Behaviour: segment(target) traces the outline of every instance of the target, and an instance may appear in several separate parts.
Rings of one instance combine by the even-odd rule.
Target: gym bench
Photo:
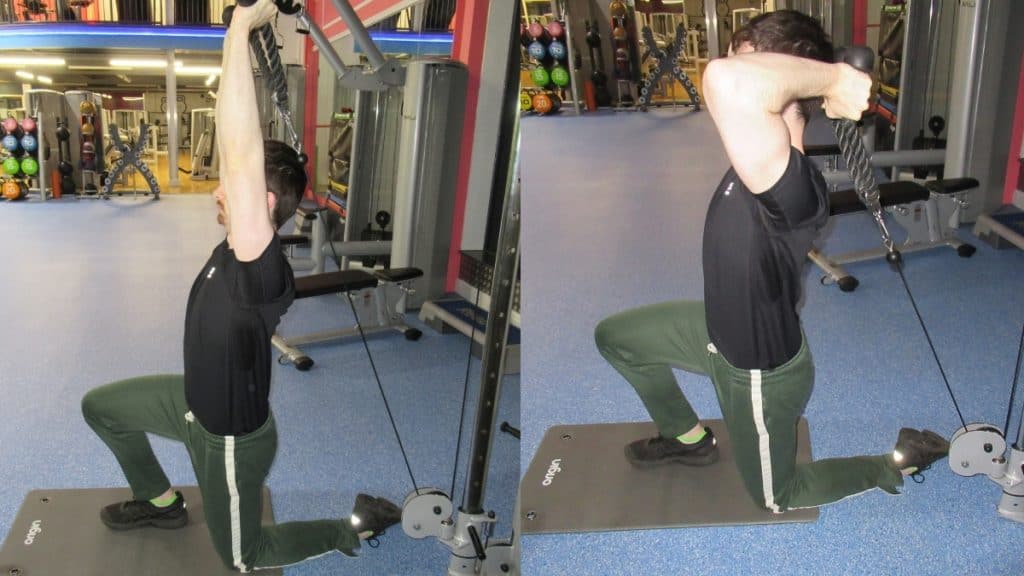
[[[295,279],[295,298],[300,299],[331,294],[341,294],[350,299],[357,315],[357,325],[346,329],[320,332],[299,336],[286,337],[278,333],[272,337],[272,344],[282,353],[278,360],[282,364],[291,363],[301,372],[313,367],[314,361],[299,348],[304,345],[333,342],[359,335],[360,329],[365,334],[393,330],[402,333],[407,340],[415,341],[421,337],[422,332],[405,324],[404,317],[400,312],[404,295],[412,293],[411,281],[423,275],[422,270],[415,268],[397,268],[371,271],[354,269],[302,276]],[[404,293],[393,309],[388,307],[387,292],[388,287],[396,287]]]
[[[880,204],[906,232],[906,239],[895,247],[901,252],[905,253],[945,246],[955,249],[960,257],[971,257],[975,251],[975,247],[960,240],[957,235],[962,207],[966,204],[965,193],[980,184],[972,177],[927,181],[924,185],[911,181],[898,181],[878,184]],[[822,284],[836,283],[843,292],[853,291],[860,283],[841,267],[845,264],[886,257],[886,248],[879,247],[875,249],[847,253],[835,256],[828,256],[812,249],[807,255],[825,274],[821,279]],[[867,210],[854,189],[830,192],[830,215],[834,216]],[[808,156],[838,154],[838,146],[807,146]]]

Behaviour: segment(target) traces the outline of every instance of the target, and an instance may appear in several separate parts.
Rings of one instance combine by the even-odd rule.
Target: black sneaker
[[[660,436],[636,441],[629,444],[625,447],[625,456],[632,465],[639,468],[649,468],[665,464],[674,463],[692,466],[705,466],[715,463],[720,458],[716,440],[710,428],[705,428],[706,435],[699,442],[692,444],[685,444],[676,439],[667,439]]]
[[[929,469],[931,464],[947,456],[949,451],[949,442],[944,438],[936,433],[929,430],[920,431],[909,428],[901,428],[893,455],[891,460],[899,471],[916,468],[910,475],[915,482],[923,482],[922,472]]]
[[[365,538],[373,544],[372,540],[385,533],[385,529],[400,522],[402,517],[402,510],[396,505],[388,500],[360,493],[357,496],[350,522],[359,535],[368,534]]]
[[[126,530],[149,526],[165,529],[174,529],[184,527],[188,522],[188,514],[182,493],[175,491],[176,498],[173,503],[165,507],[158,507],[147,501],[130,500],[110,505],[101,509],[100,516],[101,521],[108,527],[114,530]]]

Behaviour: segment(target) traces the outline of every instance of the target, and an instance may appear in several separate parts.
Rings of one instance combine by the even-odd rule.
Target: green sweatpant
[[[277,432],[272,414],[258,430],[240,437],[215,435],[205,430],[189,411],[185,400],[183,375],[160,375],[128,379],[96,388],[85,395],[81,403],[85,420],[114,453],[137,500],[148,500],[160,495],[170,488],[170,483],[153,453],[146,432],[183,442],[189,452],[201,493],[208,528],[215,548],[225,564],[240,571],[289,565],[336,550],[354,551],[360,547],[358,536],[346,520],[324,520],[286,523],[262,527],[262,488],[276,454]]]
[[[895,494],[902,485],[902,475],[888,464],[886,455],[821,460],[806,464],[796,464],[796,442],[797,426],[812,392],[814,375],[813,361],[805,340],[797,354],[785,364],[771,370],[746,370],[732,367],[711,343],[708,335],[703,302],[676,301],[643,307],[616,314],[602,321],[594,331],[598,350],[635,389],[663,437],[672,438],[687,432],[699,423],[699,418],[683,394],[672,372],[673,367],[709,376],[716,390],[741,477],[748,492],[758,504],[777,513],[790,509],[819,506],[878,487]]]

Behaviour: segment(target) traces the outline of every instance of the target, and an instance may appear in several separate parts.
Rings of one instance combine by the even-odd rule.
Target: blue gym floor
[[[523,437],[521,468],[525,472],[547,428],[553,425],[650,420],[630,386],[599,356],[592,339],[594,326],[604,317],[630,307],[673,299],[702,299],[701,240],[706,206],[728,163],[708,112],[662,111],[524,118],[522,131],[524,379],[522,393]],[[815,523],[532,536],[522,538],[523,574],[546,576],[595,574],[696,575],[1024,575],[1024,526],[996,516],[1000,487],[983,477],[964,478],[954,474],[944,459],[926,474],[924,485],[909,482],[898,498],[876,491],[822,508]],[[927,427],[949,437],[961,425],[897,274],[880,260],[847,266],[862,284],[853,294],[819,284],[821,272],[809,265],[802,319],[816,362],[816,388],[807,411],[815,458],[890,452],[900,426]],[[966,225],[959,235],[979,248],[973,259],[960,259],[952,249],[938,249],[906,255],[906,273],[966,420],[1003,426],[1024,314],[1024,254],[1016,250],[998,251],[975,239]],[[880,241],[869,215],[862,213],[835,218],[821,239],[826,254],[872,248]],[[705,379],[677,372],[685,393],[704,418],[721,417],[712,386]],[[1010,434],[1015,437],[1019,415],[1014,411]]]
[[[148,373],[180,372],[185,303],[193,278],[223,235],[211,196],[165,196],[159,201],[123,199],[0,204],[0,245],[5,246],[0,301],[3,352],[0,356],[0,455],[0,536],[5,539],[26,492],[34,489],[126,486],[115,459],[81,419],[80,399],[88,389],[107,382]],[[272,401],[280,435],[278,456],[268,481],[277,520],[348,516],[357,493],[367,492],[402,504],[412,487],[361,342],[308,348],[317,365],[307,374],[285,366],[274,367]],[[410,312],[409,323],[424,329],[421,341],[408,343],[400,334],[371,336],[370,345],[419,486],[450,490],[469,339],[458,334],[442,335],[423,325]],[[334,553],[285,570],[287,575],[432,575],[446,572],[450,551],[433,539],[412,540],[397,525],[381,538],[380,548],[365,547],[357,562]],[[496,538],[508,538],[519,469],[519,442],[507,434],[495,434],[484,507],[497,513]],[[329,296],[297,301],[282,321],[281,332],[294,334],[352,326],[352,317],[344,300]],[[154,447],[173,484],[196,483],[183,446],[154,438]],[[470,394],[454,504],[461,505],[480,376],[480,363],[474,359],[470,374]],[[505,377],[497,420],[519,425],[519,377]],[[84,529],[104,529],[96,517]]]

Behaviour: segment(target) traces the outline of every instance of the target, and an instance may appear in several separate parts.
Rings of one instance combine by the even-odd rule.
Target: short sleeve
[[[795,148],[791,147],[789,160],[786,170],[780,179],[768,190],[756,196],[766,210],[768,220],[774,225],[783,229],[792,229],[810,226],[822,226],[827,218],[829,209],[827,187],[819,170],[805,155]]]
[[[241,306],[260,307],[274,302],[290,292],[293,282],[292,272],[283,255],[279,237],[275,234],[273,238],[259,258],[249,262],[234,261],[235,272],[233,296]]]

